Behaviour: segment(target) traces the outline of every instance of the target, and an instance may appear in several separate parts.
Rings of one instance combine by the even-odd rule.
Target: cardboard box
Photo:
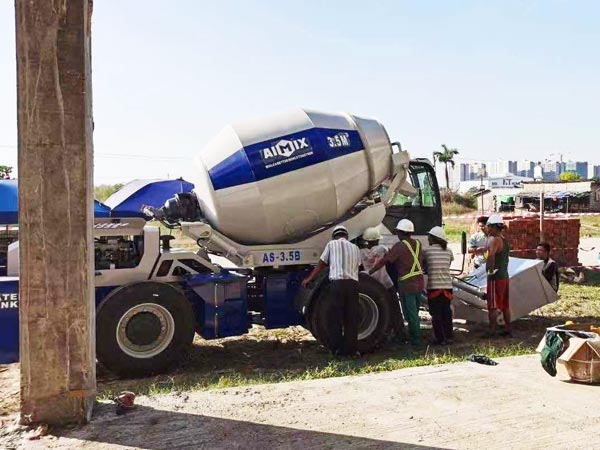
[[[556,361],[565,367],[571,379],[575,381],[586,383],[600,383],[600,336],[594,339],[587,339],[571,337],[568,342],[568,347]]]

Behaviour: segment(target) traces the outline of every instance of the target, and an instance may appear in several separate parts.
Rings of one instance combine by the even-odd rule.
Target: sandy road
[[[63,432],[60,437],[45,437],[40,440],[23,442],[16,448],[117,449],[125,448],[158,449],[196,448],[201,449],[382,449],[584,449],[597,447],[597,432],[600,427],[600,387],[570,383],[551,378],[542,370],[537,356],[502,358],[498,366],[490,367],[467,362],[453,365],[423,367],[357,377],[350,377],[247,387],[205,392],[191,392],[139,398],[137,409],[123,416],[116,416],[112,405],[99,405],[93,422],[88,426]]]

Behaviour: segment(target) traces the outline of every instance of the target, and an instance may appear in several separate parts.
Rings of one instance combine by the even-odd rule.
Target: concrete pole
[[[59,424],[74,422],[83,423],[90,419],[96,390],[95,361],[93,227],[93,165],[90,42],[91,0],[16,0],[17,85],[18,93],[18,157],[20,252],[20,344],[21,376],[21,422]]]

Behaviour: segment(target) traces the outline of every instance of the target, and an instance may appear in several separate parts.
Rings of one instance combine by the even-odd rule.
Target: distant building
[[[543,168],[541,163],[539,163],[534,166],[533,174],[534,180],[542,180],[544,179],[543,174]]]
[[[523,177],[533,178],[533,173],[535,164],[533,161],[527,160],[517,161],[517,166],[516,175]]]
[[[596,165],[592,166],[591,174],[591,178],[600,178],[600,165]]]
[[[543,173],[543,179],[549,181],[556,181],[560,179],[560,173],[562,173],[561,164],[560,162],[547,160],[542,163]]]
[[[565,163],[565,171],[575,172],[583,179],[587,179],[588,175],[588,162],[579,162],[569,161]]]
[[[522,186],[523,182],[533,181],[533,178],[529,177],[521,177],[517,175],[508,174],[508,175],[492,177],[486,177],[481,181],[480,179],[461,182],[459,186],[459,192],[464,193],[472,189],[478,189],[482,186],[486,189],[496,190],[497,189],[518,188]]]
[[[448,176],[449,180],[450,188],[455,188],[459,185],[460,181],[461,173],[460,168],[461,164],[456,164],[453,168],[449,163],[448,167]],[[435,170],[436,176],[440,187],[446,187],[445,174],[445,165],[442,163],[436,163]]]
[[[495,176],[502,176],[510,174],[516,174],[517,170],[517,161],[510,161],[500,160],[498,161],[492,161],[489,165],[488,175],[492,177]]]
[[[460,163],[459,167],[459,171],[460,175],[459,180],[461,182],[470,180],[470,164],[466,163]]]

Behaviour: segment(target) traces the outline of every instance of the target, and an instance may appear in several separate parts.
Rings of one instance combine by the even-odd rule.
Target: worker
[[[379,244],[381,237],[378,227],[372,227],[366,229],[362,236],[364,247],[360,249],[362,267],[365,271],[369,271],[375,264],[377,262],[384,257],[387,252],[387,248]],[[394,289],[393,283],[384,266],[372,274],[372,277],[378,281],[387,289]]]
[[[508,268],[510,248],[507,239],[503,236],[504,222],[500,215],[491,215],[487,222],[488,237],[487,244],[487,251],[488,255],[486,263],[487,281],[487,303],[489,318],[489,330],[483,337],[496,337],[497,316],[499,311],[503,314],[505,328],[499,335],[512,338],[510,322],[509,285],[509,279]]]
[[[451,305],[452,295],[452,280],[450,272],[450,267],[453,260],[453,253],[448,247],[448,240],[444,231],[440,226],[435,226],[428,233],[429,247],[424,250],[425,265],[424,269],[427,275],[427,293],[429,309],[432,320],[434,338],[430,343],[434,345],[445,345],[453,343],[453,326]]]
[[[331,241],[327,243],[318,263],[308,277],[302,281],[302,286],[307,287],[317,276],[321,272],[329,266],[329,274],[331,299],[334,313],[331,318],[331,338],[328,346],[335,354],[343,356],[357,356],[359,296],[358,278],[360,261],[360,253],[359,248],[348,240],[349,235],[346,227],[339,225],[333,229]]]
[[[487,239],[487,228],[486,226],[488,218],[487,216],[481,216],[477,218],[477,232],[471,235],[469,242],[469,253],[471,256],[471,260],[475,269],[476,269],[484,265],[486,260],[485,255]]]
[[[381,238],[381,233],[377,227],[366,228],[362,236],[362,239],[364,243],[364,247],[360,249],[361,255],[361,264],[363,269],[368,272],[374,265],[386,255],[388,251],[386,247],[378,244]],[[402,342],[406,340],[404,328],[404,320],[398,302],[398,295],[393,282],[385,267],[382,267],[371,275],[380,282],[384,288],[388,291],[388,294],[396,305],[398,314],[395,314],[393,326],[394,328],[395,338]]]
[[[408,324],[410,344],[419,346],[421,342],[420,333],[420,321],[418,313],[420,304],[421,292],[424,288],[423,265],[423,254],[420,241],[411,238],[414,231],[414,225],[409,219],[401,219],[396,226],[396,232],[399,242],[394,245],[390,251],[369,270],[369,274],[375,273],[386,264],[390,263],[394,264],[398,275],[398,293],[401,299],[402,309]]]
[[[542,274],[548,281],[554,290],[558,292],[559,285],[559,281],[558,264],[550,257],[551,247],[549,243],[545,242],[540,242],[536,248],[536,255],[538,259],[542,260],[544,264],[542,268]]]

